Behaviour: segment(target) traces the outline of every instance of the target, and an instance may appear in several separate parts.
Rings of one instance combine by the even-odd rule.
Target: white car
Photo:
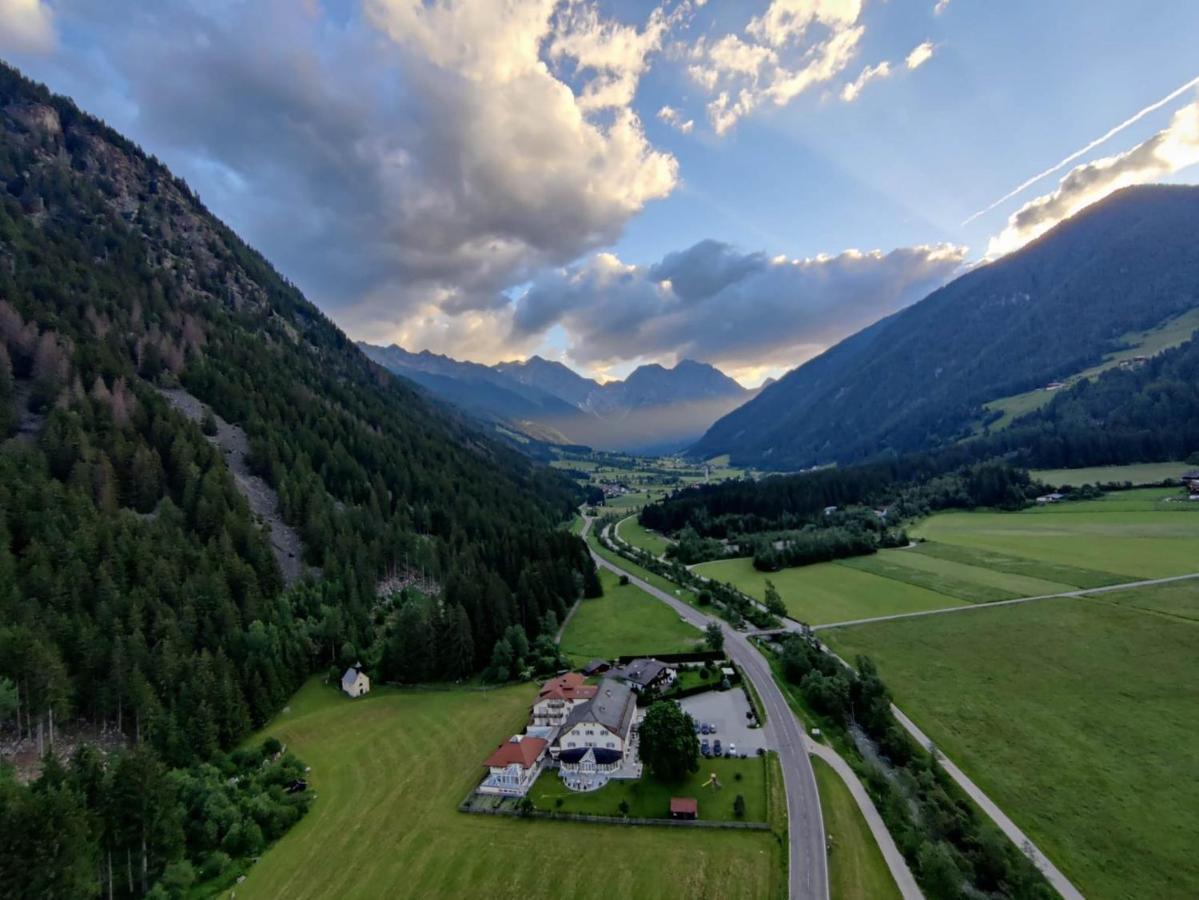
[[[727,755],[730,757],[736,757],[737,753],[735,743],[730,743],[728,747]]]

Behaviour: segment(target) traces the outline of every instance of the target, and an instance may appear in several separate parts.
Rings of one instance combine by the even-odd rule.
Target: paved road
[[[682,618],[701,629],[714,620],[724,628],[726,652],[753,684],[764,706],[767,719],[765,729],[768,742],[778,750],[787,798],[789,849],[789,895],[792,900],[825,900],[829,897],[825,837],[818,791],[808,754],[806,737],[773,678],[767,662],[743,635],[719,620],[706,616],[686,603],[593,553],[596,564],[614,572],[625,575],[642,590],[672,607]],[[585,537],[591,526],[591,519],[587,519],[582,533]]]
[[[888,615],[812,626],[812,630],[816,631],[910,618],[963,612],[968,610],[983,609],[1050,599],[1082,597],[1195,579],[1199,578],[1199,572],[1182,575],[1136,581],[1094,588],[981,603],[976,603],[946,608]]]
[[[832,748],[808,739],[808,749],[811,754],[818,756],[832,767],[847,786],[860,809],[891,872],[896,884],[905,900],[918,900],[923,896],[904,858],[886,827],[872,800],[854,771],[844,759]]]

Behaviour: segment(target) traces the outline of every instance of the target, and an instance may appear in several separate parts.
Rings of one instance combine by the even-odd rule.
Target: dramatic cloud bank
[[[1153,181],[1180,171],[1199,162],[1199,101],[1177,110],[1168,127],[1130,150],[1076,167],[1063,177],[1056,190],[1026,204],[1010,217],[1004,230],[989,241],[987,256],[993,258],[1015,250],[1046,232],[1058,223],[1121,188]]]
[[[212,208],[233,211],[232,224],[258,245],[344,326],[363,339],[419,341],[440,349],[497,358],[512,351],[495,343],[507,330],[507,288],[528,280],[543,266],[561,266],[616,239],[627,221],[652,201],[670,194],[679,180],[675,158],[650,144],[631,101],[650,60],[690,3],[652,11],[638,26],[608,21],[590,3],[539,0],[504,5],[480,0],[370,0],[339,18],[321,4],[278,1],[209,4],[191,0],[116,0],[60,7],[61,25],[90,34],[95,51],[60,61],[78,82],[113,85],[118,110],[142,139],[201,187]]]
[[[41,0],[0,0],[0,52],[27,53],[39,53],[48,51],[54,46],[55,40],[52,16],[49,7]]]
[[[848,334],[919,299],[959,270],[967,250],[951,245],[902,248],[887,253],[850,250],[834,256],[794,259],[741,252],[721,242],[705,241],[649,266],[627,265],[611,254],[599,254],[580,265],[543,274],[519,299],[513,324],[515,340],[526,340],[560,324],[572,340],[569,356],[579,365],[599,368],[638,358],[688,357],[710,361],[738,377],[751,378],[755,371],[795,365]]]

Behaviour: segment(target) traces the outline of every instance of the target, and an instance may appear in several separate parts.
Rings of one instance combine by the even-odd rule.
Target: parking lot
[[[708,735],[701,734],[696,737],[701,740],[705,738],[712,744],[718,738],[726,755],[730,746],[735,744],[737,755],[754,756],[759,748],[770,749],[766,743],[764,730],[760,728],[749,728],[746,714],[751,708],[743,690],[738,687],[727,691],[711,691],[681,699],[680,704],[697,722],[711,724],[716,730]]]

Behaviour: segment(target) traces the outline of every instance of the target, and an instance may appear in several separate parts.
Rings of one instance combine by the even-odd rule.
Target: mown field
[[[493,747],[522,726],[536,689],[529,684],[489,691],[375,689],[369,696],[353,702],[313,679],[294,697],[288,710],[253,740],[275,734],[311,766],[310,784],[318,796],[309,815],[262,857],[236,891],[239,900],[260,898],[493,897],[545,898],[676,897],[778,897],[785,893],[784,850],[772,833],[607,826],[460,814],[455,808],[483,773],[480,762]],[[603,866],[600,878],[594,866],[579,864],[586,858],[620,863]]]
[[[1178,500],[1178,489],[1145,488],[1111,493],[1093,500],[1055,504],[1015,512],[949,512],[936,514],[908,529],[921,542],[909,548],[884,550],[872,555],[768,573],[756,571],[748,558],[711,562],[694,567],[697,573],[731,583],[749,595],[763,600],[767,578],[777,587],[793,619],[817,625],[1071,591],[1199,571],[1199,504]]]
[[[864,653],[875,659],[899,706],[1021,826],[1089,898],[1189,897],[1199,895],[1199,857],[1194,854],[1194,836],[1199,833],[1199,687],[1194,668],[1199,656],[1199,582],[1180,582],[1086,598],[1047,600],[968,613],[888,622],[825,631],[821,637],[846,659]]]
[[[771,580],[780,593],[792,618],[811,624],[822,624],[878,616],[942,608],[962,604],[960,600],[928,589],[834,563],[830,563],[787,569],[772,573],[763,573],[754,569],[750,558],[739,558],[702,564],[693,569],[698,574],[732,584],[744,592],[760,600],[764,598],[766,579]]]
[[[683,621],[670,608],[631,584],[622,586],[613,572],[600,568],[599,574],[604,593],[603,597],[581,600],[563,633],[559,648],[576,664],[584,664],[593,658],[610,659],[622,655],[684,652],[693,649],[703,636],[698,630]]]
[[[829,890],[831,900],[890,900],[901,896],[875,840],[860,810],[845,784],[831,766],[818,757],[811,757],[818,788],[827,841],[830,847],[828,862]]]
[[[566,788],[556,772],[548,771],[541,775],[528,795],[540,809],[619,817],[621,801],[628,803],[630,816],[641,818],[669,818],[669,800],[674,796],[695,797],[698,802],[698,817],[703,820],[722,821],[770,822],[771,790],[775,795],[773,801],[781,814],[785,807],[781,773],[776,756],[743,759],[700,759],[700,770],[677,784],[662,783],[648,775],[637,781],[616,780],[597,791],[585,793],[573,792]],[[738,819],[734,810],[735,797],[739,795],[745,798],[746,810],[744,819]],[[705,786],[712,774],[716,775],[721,786]]]
[[[1114,466],[1065,469],[1033,470],[1029,473],[1036,479],[1051,486],[1078,486],[1089,484],[1130,483],[1136,485],[1156,484],[1166,479],[1176,479],[1184,472],[1196,468],[1183,462],[1168,462]]]
[[[621,521],[616,528],[616,532],[619,537],[632,546],[650,553],[655,556],[662,556],[665,552],[670,543],[658,533],[649,530],[640,525],[635,517],[630,517]]]

